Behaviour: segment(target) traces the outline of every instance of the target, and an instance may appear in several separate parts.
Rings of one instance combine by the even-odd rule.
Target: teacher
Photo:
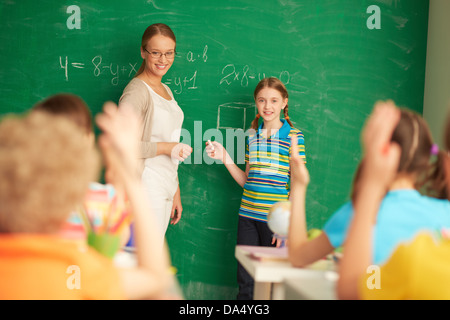
[[[172,66],[176,53],[176,38],[170,27],[160,22],[149,26],[143,34],[140,51],[143,62],[135,77],[126,86],[119,101],[119,107],[124,104],[129,104],[137,111],[141,119],[140,146],[140,152],[142,180],[161,231],[163,241],[170,219],[172,224],[177,224],[181,217],[182,208],[177,169],[179,161],[183,161],[192,153],[192,148],[188,145],[179,142],[184,115],[169,87],[162,82],[162,78]]]

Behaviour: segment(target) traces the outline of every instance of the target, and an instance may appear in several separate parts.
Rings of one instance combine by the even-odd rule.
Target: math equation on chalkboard
[[[238,67],[234,64],[227,64],[222,68],[221,73],[221,78],[218,84],[228,86],[235,83],[243,87],[248,87],[250,82],[254,80],[258,82],[264,78],[270,76],[276,77],[282,81],[285,85],[290,83],[290,74],[286,69],[280,72],[273,75],[268,75],[264,72],[254,72],[250,69],[249,65],[244,65],[242,68]]]
[[[108,61],[101,55],[97,55],[87,61],[73,60],[67,56],[59,56],[59,65],[61,70],[62,70],[65,81],[69,81],[73,73],[77,70],[83,69],[85,70],[94,77],[107,79],[112,86],[117,86],[122,78],[129,79],[135,76],[139,68],[138,62],[116,63]],[[181,94],[184,89],[189,90],[193,90],[198,88],[196,83],[198,70],[194,70],[192,74],[181,76],[165,77],[163,82],[172,87],[174,87],[174,92],[177,94]]]
[[[125,77],[129,78],[135,75],[137,71],[137,66],[138,62],[129,62],[125,64],[119,64],[105,61],[102,55],[98,55],[89,60],[87,64],[85,61],[72,60],[67,56],[63,57],[59,55],[59,64],[64,73],[65,80],[68,82],[72,73],[76,69],[85,69],[92,73],[93,77],[98,77],[102,76],[109,77],[110,81],[113,86],[117,86],[121,77]]]
[[[122,79],[128,80],[136,75],[139,68],[139,62],[132,62],[118,63],[112,62],[100,55],[96,55],[86,61],[74,59],[68,56],[59,56],[59,66],[62,74],[62,78],[68,81],[75,75],[79,76],[79,72],[86,72],[93,77],[100,78],[108,82],[113,86],[118,86]],[[226,87],[232,85],[236,85],[245,87],[257,85],[251,81],[258,82],[267,76],[273,76],[278,78],[285,84],[289,84],[291,75],[287,70],[278,71],[271,74],[266,74],[266,72],[256,72],[248,65],[240,66],[231,63],[221,66],[216,70],[207,71],[211,80],[211,73],[217,76],[217,82],[220,87]],[[181,94],[187,90],[194,90],[198,89],[199,78],[207,76],[196,69],[190,69],[180,74],[164,77],[163,82],[171,88],[175,94]],[[191,50],[185,54],[185,58],[188,64],[197,63],[206,63],[208,59],[207,52],[207,47],[206,45],[202,53],[195,55]]]

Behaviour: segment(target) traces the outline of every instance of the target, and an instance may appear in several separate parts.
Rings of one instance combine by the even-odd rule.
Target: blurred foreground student
[[[85,198],[84,202],[75,208],[64,225],[61,230],[61,235],[69,239],[85,242],[87,238],[88,226],[86,226],[86,219],[88,219],[94,232],[104,232],[107,227],[110,233],[114,233],[120,237],[120,244],[124,245],[129,241],[130,233],[129,209],[126,203],[126,197],[123,191],[123,187],[117,184],[110,170],[106,170],[105,177],[108,183],[104,184],[93,181],[89,183],[89,188]],[[91,149],[95,147],[95,136],[93,128],[93,122],[90,110],[82,98],[73,94],[64,93],[51,96],[33,106],[32,110],[48,112],[56,116],[60,116],[68,119],[77,125],[85,134],[85,138],[88,143],[88,148]]]
[[[376,107],[363,133],[363,140],[368,160],[362,173],[360,191],[355,203],[355,217],[351,225],[348,238],[344,248],[345,253],[339,269],[340,277],[337,290],[340,299],[411,299],[415,300],[424,299],[450,299],[450,239],[446,238],[439,234],[441,230],[428,231],[420,233],[412,240],[400,245],[389,260],[381,268],[372,266],[371,258],[373,235],[373,221],[378,218],[377,213],[386,188],[394,177],[400,160],[400,151],[398,145],[392,143],[390,138],[399,118],[399,111],[392,104],[383,104]],[[450,148],[450,118],[447,119],[445,140],[447,152]],[[439,155],[446,163],[446,170],[450,169],[450,161],[447,153],[440,151]],[[448,170],[446,182],[450,186]],[[438,146],[433,146],[435,153]]]
[[[390,256],[399,243],[410,240],[421,230],[432,230],[450,227],[450,209],[444,182],[445,174],[442,157],[435,158],[432,139],[428,126],[421,116],[407,109],[398,109],[398,118],[391,140],[397,144],[401,151],[401,158],[397,167],[397,172],[393,179],[385,186],[382,204],[379,208],[378,219],[374,220],[373,245],[371,260],[377,264],[385,262]],[[309,178],[308,173],[298,158],[291,157],[291,170],[292,174],[291,191],[292,210],[289,234],[289,258],[293,265],[302,267],[322,258],[344,244],[347,236],[348,229],[353,217],[353,201],[359,196],[360,182],[360,171],[365,169],[368,156],[364,156],[356,173],[352,193],[352,200],[343,205],[326,223],[322,234],[312,240],[307,239],[304,199]],[[425,190],[426,194],[434,197],[419,194],[420,189]]]
[[[168,251],[158,243],[157,230],[149,212],[150,208],[138,177],[135,173],[137,147],[136,140],[138,121],[125,107],[120,113],[113,104],[105,104],[104,113],[98,117],[98,125],[104,132],[99,141],[107,165],[128,194],[134,218],[137,253],[137,266],[126,270],[116,268],[112,261],[88,247],[81,251],[79,246],[61,239],[57,233],[75,206],[83,201],[89,182],[97,178],[99,166],[98,157],[93,149],[89,150],[82,132],[69,120],[42,112],[32,112],[24,117],[10,117],[3,120],[0,127],[0,299],[122,299],[157,298],[165,291],[170,283]]]

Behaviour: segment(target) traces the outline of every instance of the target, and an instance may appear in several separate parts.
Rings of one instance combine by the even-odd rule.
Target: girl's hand
[[[172,160],[177,160],[182,162],[188,158],[192,152],[193,151],[192,147],[186,144],[182,143],[174,143],[174,145],[171,151],[171,156]]]
[[[274,234],[272,238],[272,242],[271,242],[272,244],[276,243],[276,247],[279,248],[283,246],[287,246],[287,239],[279,238]]]
[[[208,156],[213,159],[220,160],[225,163],[227,152],[223,146],[219,143],[215,141],[210,143],[212,143],[212,145],[207,142],[206,143],[206,151]]]
[[[297,136],[293,136],[291,139],[291,156],[290,160],[291,178],[291,185],[295,184],[296,185],[306,186],[310,183],[310,178],[309,173],[305,165],[304,160],[300,157],[298,145]]]

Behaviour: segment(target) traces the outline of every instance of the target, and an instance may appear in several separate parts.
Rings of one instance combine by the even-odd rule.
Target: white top
[[[172,99],[168,100],[155,93],[151,87],[146,84],[153,101],[154,109],[152,119],[152,127],[151,142],[180,142],[181,129],[184,118],[184,113],[174,98],[170,89],[167,85],[163,84]],[[175,194],[178,186],[177,169],[178,171],[178,160],[177,160],[165,155],[159,155],[154,157],[145,159],[145,166],[155,183],[161,186],[172,196]]]

